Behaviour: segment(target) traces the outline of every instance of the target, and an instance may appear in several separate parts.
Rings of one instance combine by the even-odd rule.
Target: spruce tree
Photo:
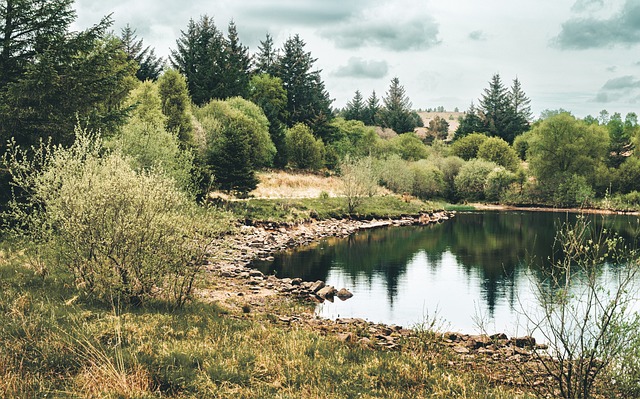
[[[171,51],[170,59],[172,66],[180,72],[187,80],[189,92],[193,101],[197,105],[202,105],[213,98],[221,98],[219,93],[223,92],[225,57],[225,39],[221,32],[217,29],[212,19],[204,14],[197,23],[191,18],[186,31],[181,31],[181,37],[176,41],[177,49]]]
[[[310,52],[305,51],[305,42],[296,34],[284,43],[282,55],[278,60],[276,71],[276,76],[280,78],[287,93],[287,125],[290,127],[298,123],[303,123],[311,127],[317,134],[332,117],[330,106],[331,100],[320,75],[321,71],[312,69],[316,59],[312,57]]]
[[[400,133],[412,132],[417,125],[415,118],[413,117],[411,109],[412,105],[406,93],[404,88],[400,83],[399,79],[396,77],[392,79],[389,90],[383,100],[384,106],[381,111],[380,116],[383,127],[392,128],[395,132]]]
[[[144,47],[143,40],[136,37],[136,31],[127,24],[122,30],[120,38],[122,42],[124,51],[130,60],[134,60],[139,66],[135,76],[141,81],[150,80],[154,81],[157,80],[163,68],[164,60],[156,56],[154,49],[149,46]]]
[[[257,187],[258,180],[250,157],[251,149],[249,132],[232,124],[229,124],[223,128],[214,152],[210,154],[209,161],[213,168],[214,176],[214,181],[217,187],[222,190],[244,196]]]
[[[365,114],[365,104],[361,92],[357,89],[352,100],[347,103],[343,111],[343,115],[346,120],[358,120],[364,122]]]
[[[475,132],[483,132],[483,126],[482,121],[475,106],[472,101],[469,108],[463,116],[459,118],[459,124],[455,132],[454,140],[461,138]]]
[[[519,80],[517,77],[513,80],[513,84],[510,90],[509,95],[512,113],[509,128],[509,135],[513,136],[513,138],[529,130],[530,124],[532,117],[530,102],[530,99],[527,97],[522,88]]]
[[[254,58],[254,73],[258,74],[265,73],[276,77],[278,61],[278,55],[274,46],[273,38],[268,33],[264,41],[260,41],[260,45],[258,47],[258,52]]]
[[[236,96],[247,97],[249,85],[251,60],[247,47],[242,44],[239,39],[235,23],[231,21],[228,27],[228,36],[224,48],[224,67],[223,90],[215,95],[223,99]]]
[[[368,99],[367,98],[366,107],[363,113],[363,121],[365,125],[370,126],[377,126],[379,123],[379,114],[381,109],[380,102],[374,90]]]
[[[502,82],[499,74],[495,74],[489,83],[489,87],[484,89],[484,93],[479,101],[479,110],[484,126],[483,130],[492,136],[496,136],[502,138],[509,143],[512,143],[515,136],[514,132],[510,128],[511,123],[514,113],[511,104],[509,93],[507,89]]]

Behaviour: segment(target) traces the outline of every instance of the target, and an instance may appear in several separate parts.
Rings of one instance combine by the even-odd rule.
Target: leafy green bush
[[[408,167],[409,162],[402,159],[396,153],[385,160],[381,161],[379,166],[380,174],[380,179],[383,186],[396,193],[411,193],[413,189],[414,178],[413,173]]]
[[[472,133],[457,140],[451,145],[451,149],[450,153],[463,159],[467,161],[477,157],[477,154],[480,147],[489,137],[484,134],[480,133]]]
[[[307,169],[316,170],[322,168],[324,164],[324,160],[325,148],[322,140],[315,138],[312,133],[310,128],[302,123],[298,123],[287,131],[286,140],[287,153],[289,162],[296,168],[301,169]]]
[[[504,195],[513,183],[517,181],[517,175],[503,168],[497,168],[488,174],[485,187],[485,196],[488,201],[501,201]]]
[[[634,191],[640,190],[640,158],[636,157],[628,157],[621,165],[618,171],[617,184],[618,191],[622,193],[628,193]]]
[[[390,140],[394,152],[400,155],[402,159],[410,161],[416,161],[421,159],[425,159],[430,155],[429,148],[413,133],[404,133]]]
[[[530,135],[528,132],[521,135],[516,136],[514,140],[512,145],[518,156],[522,160],[526,160],[526,154],[529,147],[528,139]]]
[[[593,199],[595,194],[593,189],[584,176],[580,176],[574,174],[565,179],[557,188],[553,197],[553,204],[559,206],[586,206],[590,204]]]
[[[512,172],[516,171],[519,165],[519,159],[515,150],[504,140],[498,137],[490,137],[483,142],[478,149],[477,153],[477,157],[489,161],[494,162]]]
[[[444,174],[437,166],[426,160],[421,160],[411,164],[410,168],[413,173],[413,185],[412,194],[419,198],[426,199],[442,196],[445,190]]]
[[[377,192],[379,179],[373,164],[373,159],[369,157],[355,159],[347,155],[340,165],[340,168],[343,192],[347,202],[347,207],[348,213],[353,213],[366,196],[372,197]]]
[[[41,244],[41,249],[52,256],[58,267],[67,269],[72,273],[76,287],[85,294],[109,301],[121,301],[137,304],[152,297],[161,297],[180,307],[191,295],[195,277],[212,244],[212,240],[226,225],[221,218],[196,206],[171,178],[157,171],[137,171],[132,168],[128,159],[117,151],[101,155],[104,150],[99,139],[79,132],[77,141],[69,148],[40,146],[34,161],[28,161],[26,152],[12,148],[6,159],[17,185],[31,195],[27,204],[13,203],[12,211],[16,219],[23,222],[21,233]]]
[[[436,158],[436,164],[443,174],[444,185],[444,190],[443,194],[446,199],[452,202],[456,202],[459,198],[456,191],[454,181],[460,170],[465,163],[465,162],[462,158],[455,156],[451,156],[444,158]]]
[[[472,159],[463,165],[454,180],[455,189],[457,193],[462,199],[471,201],[484,199],[485,193],[485,188],[488,175],[497,168],[500,166],[492,162],[478,159]]]

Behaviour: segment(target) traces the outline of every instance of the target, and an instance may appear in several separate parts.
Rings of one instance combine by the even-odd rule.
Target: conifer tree
[[[330,105],[333,100],[330,99],[320,75],[321,71],[312,69],[316,59],[312,57],[310,52],[305,51],[305,42],[296,34],[284,43],[282,55],[278,60],[276,76],[282,79],[283,86],[287,93],[287,113],[288,117],[287,124],[290,127],[298,123],[303,123],[311,127],[314,132],[319,132],[332,116]]]
[[[398,133],[412,132],[417,125],[411,110],[412,105],[406,93],[404,88],[400,83],[399,79],[396,77],[392,79],[389,90],[383,99],[384,107],[382,108],[380,117],[383,126],[392,129]]]
[[[365,112],[365,104],[361,92],[357,89],[352,100],[347,103],[343,112],[343,115],[346,120],[358,120],[364,122]]]
[[[471,102],[470,107],[463,116],[459,118],[459,123],[458,127],[455,132],[454,140],[461,138],[475,132],[483,132],[483,126],[477,110],[473,102]]]
[[[136,77],[141,81],[150,80],[154,81],[157,80],[163,68],[164,61],[162,57],[156,57],[154,49],[149,46],[144,47],[143,40],[136,37],[136,31],[127,24],[122,30],[120,38],[122,42],[124,51],[127,55],[129,60],[133,60],[138,63],[139,67],[136,73]]]
[[[224,48],[224,75],[222,92],[216,93],[216,97],[223,99],[236,96],[247,97],[249,86],[251,59],[247,47],[241,44],[235,23],[231,21],[228,27],[228,36]]]
[[[529,130],[530,124],[532,117],[530,102],[531,102],[522,89],[519,79],[516,77],[509,92],[509,98],[511,105],[512,113],[509,129],[510,130],[509,135],[515,137]]]
[[[381,109],[380,102],[374,90],[370,96],[367,100],[365,109],[363,113],[363,121],[365,125],[370,126],[375,126],[379,124],[379,114]]]
[[[509,143],[513,142],[515,136],[513,132],[509,129],[514,112],[512,108],[507,88],[503,84],[499,74],[495,74],[489,83],[489,87],[484,89],[484,93],[479,101],[479,110],[484,126],[483,130],[492,136],[496,136],[502,138]]]
[[[278,55],[274,46],[273,37],[268,33],[264,41],[260,41],[260,45],[258,47],[258,52],[254,58],[254,72],[257,74],[265,73],[276,77],[278,60]]]

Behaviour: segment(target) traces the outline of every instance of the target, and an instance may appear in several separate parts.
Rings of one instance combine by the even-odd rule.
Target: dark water
[[[339,289],[345,287],[354,293],[354,297],[346,301],[325,302],[317,307],[317,314],[326,317],[361,317],[372,321],[411,326],[435,316],[445,323],[445,328],[467,332],[477,331],[481,323],[485,329],[517,334],[517,325],[522,325],[523,309],[529,308],[534,301],[533,289],[536,279],[541,279],[540,271],[549,265],[550,259],[561,256],[556,244],[556,233],[563,225],[575,223],[577,215],[564,213],[518,212],[467,212],[457,214],[454,219],[437,225],[380,229],[360,232],[345,239],[330,239],[277,256],[274,262],[256,264],[265,273],[274,273],[280,277],[300,277],[308,281],[323,280]],[[596,229],[605,227],[616,232],[628,242],[633,242],[639,230],[639,218],[627,216],[585,216]]]

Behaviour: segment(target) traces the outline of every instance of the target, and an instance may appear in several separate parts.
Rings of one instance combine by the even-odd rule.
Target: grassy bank
[[[266,302],[260,311],[234,313],[215,303],[198,300],[177,311],[169,309],[161,303],[150,303],[140,309],[117,309],[80,298],[69,287],[68,275],[41,273],[26,256],[4,245],[0,257],[0,398],[62,397],[155,398],[330,398],[411,398],[422,397],[445,398],[521,398],[510,389],[492,386],[480,373],[460,373],[450,365],[451,358],[438,348],[431,334],[425,333],[418,339],[407,343],[406,350],[399,352],[381,351],[339,341],[336,337],[317,331],[274,323],[278,316],[302,311],[302,304],[278,297]]]
[[[305,221],[311,219],[347,218],[351,217],[364,219],[375,218],[392,218],[407,215],[416,215],[422,212],[442,209],[442,204],[431,202],[425,202],[415,199],[404,201],[401,197],[393,195],[365,197],[354,214],[348,214],[345,198],[337,197],[280,199],[276,198],[264,199],[259,198],[246,200],[225,202],[222,206],[232,212],[239,219],[250,222],[284,222],[288,223]]]

